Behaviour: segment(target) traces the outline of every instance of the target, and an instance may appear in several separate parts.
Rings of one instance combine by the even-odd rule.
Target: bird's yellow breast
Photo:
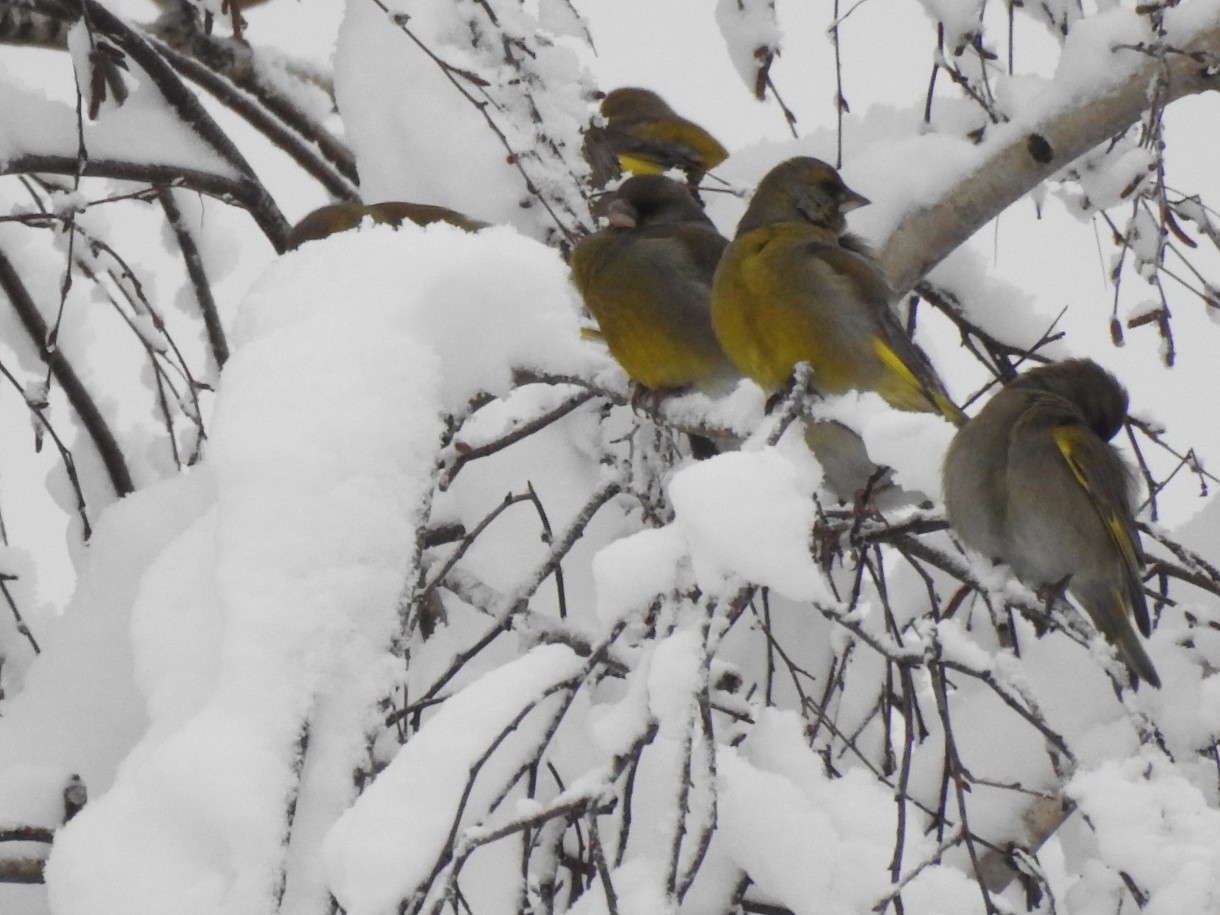
[[[811,363],[817,388],[824,393],[840,393],[856,386],[857,341],[841,338],[826,312],[838,306],[834,299],[842,293],[828,277],[820,291],[812,281],[809,247],[819,241],[816,231],[787,223],[768,226],[746,233],[730,245],[717,272],[713,288],[713,322],[723,349],[741,371],[767,390],[779,389],[787,380],[797,362]]]
[[[699,302],[691,301],[692,289],[679,273],[660,272],[627,238],[596,239],[575,249],[571,263],[573,279],[599,326],[607,346],[631,379],[652,389],[679,388],[709,380],[725,368],[723,356],[710,329],[706,297]]]

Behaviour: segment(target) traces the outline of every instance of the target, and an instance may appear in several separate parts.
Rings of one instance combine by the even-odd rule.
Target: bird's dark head
[[[636,175],[627,180],[612,194],[616,199],[629,205],[636,215],[636,225],[640,227],[694,223],[712,226],[711,220],[707,217],[702,208],[683,184],[661,175]]]
[[[827,163],[812,157],[794,157],[773,168],[761,181],[738,227],[738,234],[778,222],[805,222],[831,231],[837,236],[846,231],[845,213],[871,202],[867,198],[848,188],[837,171]]]
[[[674,117],[674,113],[668,104],[656,93],[646,89],[635,87],[621,87],[608,92],[599,106],[603,116],[612,123],[650,118]]]
[[[1109,440],[1121,429],[1127,415],[1129,401],[1127,391],[1113,374],[1089,359],[1069,359],[1061,362],[1039,367],[1024,373],[1011,384],[1050,392],[1071,401],[1080,411],[1088,427],[1104,440]]]

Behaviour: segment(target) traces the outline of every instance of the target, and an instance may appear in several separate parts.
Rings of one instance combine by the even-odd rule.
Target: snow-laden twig
[[[122,496],[133,492],[135,487],[123,455],[113,434],[90,392],[81,380],[60,348],[47,349],[48,327],[17,271],[5,253],[0,250],[0,286],[17,312],[32,342],[42,355],[55,379],[64,392],[91,439],[107,471],[116,495]],[[89,537],[90,527],[86,519],[84,498],[69,451],[56,439],[78,498],[78,513],[84,525],[84,537]],[[21,390],[21,386],[9,375],[10,381]],[[50,424],[43,422],[44,426],[51,432]]]
[[[1137,121],[1148,106],[1147,90],[1162,64],[1155,60],[1141,64],[1118,86],[1104,94],[1082,94],[1074,107],[1066,108],[1032,130],[998,145],[969,175],[964,175],[939,201],[907,215],[880,249],[878,258],[894,290],[907,291],[932,268],[1010,204],[1091,149]],[[1220,26],[1202,32],[1169,61],[1164,104],[1220,86],[1220,71],[1200,61],[1199,56],[1220,51]],[[1136,52],[1116,50],[1117,56]]]
[[[493,440],[474,447],[454,447],[452,456],[446,456],[447,468],[439,484],[441,491],[447,490],[462,468],[468,463],[496,453],[522,440],[554,423],[597,396],[596,392],[587,389],[578,391],[535,417],[515,425],[512,429]]]
[[[197,243],[183,219],[181,210],[174,198],[172,189],[163,187],[158,189],[158,198],[165,211],[168,223],[173,230],[206,328],[214,360],[218,369],[223,367],[229,356],[229,349],[217,310],[210,283],[204,267]]]

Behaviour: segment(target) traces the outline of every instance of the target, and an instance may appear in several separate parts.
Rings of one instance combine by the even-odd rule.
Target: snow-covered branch
[[[1220,26],[1204,30],[1179,48],[1171,44],[1144,48],[1116,47],[1111,50],[1114,67],[1122,69],[1123,77],[1103,92],[1080,94],[1075,103],[1045,115],[1033,123],[1008,124],[996,129],[968,174],[963,174],[939,201],[905,216],[879,249],[879,259],[892,286],[898,290],[910,290],[926,273],[1002,211],[1092,149],[1131,127],[1149,107],[1149,89],[1158,80],[1165,85],[1161,104],[1168,104],[1183,97],[1220,88]]]

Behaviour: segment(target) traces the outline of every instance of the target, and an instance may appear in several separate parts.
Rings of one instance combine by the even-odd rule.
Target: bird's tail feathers
[[[1159,676],[1135,629],[1124,621],[1134,616],[1127,595],[1116,589],[1115,597],[1123,608],[1124,622],[1119,631],[1111,636],[1121,658],[1135,676],[1159,689],[1161,685]]]
[[[1072,589],[1096,627],[1114,648],[1135,679],[1145,681],[1158,689],[1161,685],[1161,680],[1135,629],[1131,624],[1132,612],[1129,596],[1121,586],[1103,590],[1099,588],[1090,593],[1081,594],[1077,589]]]
[[[955,406],[940,386],[920,378],[895,350],[880,338],[873,338],[874,350],[880,359],[906,382],[911,388],[915,390],[946,419],[955,425],[960,426],[964,424],[967,418],[961,409]]]

